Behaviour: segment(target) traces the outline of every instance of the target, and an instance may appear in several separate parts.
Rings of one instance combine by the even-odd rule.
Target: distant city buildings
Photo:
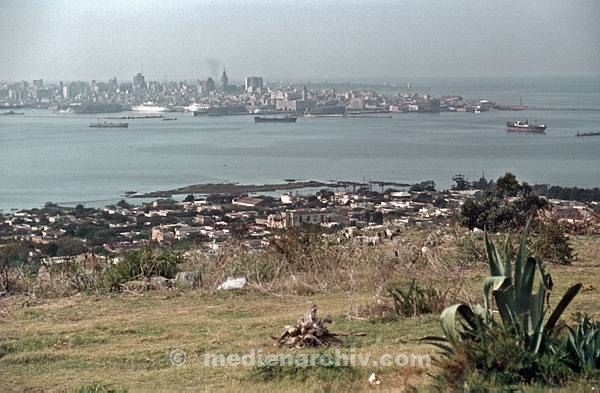
[[[284,113],[296,115],[327,116],[354,115],[363,113],[416,112],[481,112],[497,109],[504,110],[523,109],[523,106],[498,105],[486,99],[467,100],[460,96],[450,95],[438,98],[425,94],[399,92],[395,95],[380,94],[374,88],[338,90],[324,86],[298,86],[279,84],[266,84],[261,76],[246,76],[243,87],[232,83],[224,67],[218,84],[211,76],[204,80],[186,81],[148,80],[141,71],[136,73],[131,80],[119,83],[116,77],[105,81],[72,81],[49,83],[41,79],[0,84],[0,109],[27,106],[79,113],[100,113],[126,111],[135,106],[150,102],[171,111],[190,111],[198,115],[228,115],[250,113]]]
[[[246,78],[245,83],[245,89],[246,93],[253,94],[261,94],[263,89],[263,78],[261,77],[255,76],[251,76]]]

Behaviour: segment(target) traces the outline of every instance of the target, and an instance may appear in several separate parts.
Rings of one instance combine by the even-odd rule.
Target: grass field
[[[54,299],[35,299],[19,296],[0,299],[0,391],[94,391],[93,388],[106,387],[131,391],[372,391],[402,391],[411,388],[426,389],[431,380],[426,373],[436,373],[434,368],[368,366],[348,368],[334,367],[330,368],[314,367],[287,372],[282,376],[267,377],[259,375],[254,367],[210,367],[203,364],[203,353],[244,354],[261,349],[265,353],[301,353],[274,347],[270,336],[279,334],[284,325],[291,324],[313,304],[317,304],[321,313],[331,315],[334,321],[330,330],[342,333],[365,332],[365,337],[344,337],[344,350],[367,354],[376,359],[383,354],[435,354],[435,349],[413,341],[428,334],[441,334],[436,315],[402,319],[391,322],[374,323],[364,320],[349,320],[347,316],[351,301],[348,293],[337,291],[307,296],[290,295],[282,297],[247,291],[209,295],[201,291],[167,291],[161,292],[147,292],[142,295],[83,295]],[[597,317],[600,310],[600,238],[578,238],[573,241],[580,258],[573,266],[550,266],[555,282],[554,303],[570,283],[583,282],[584,288],[567,313],[587,312]],[[170,355],[176,349],[186,354],[185,362],[180,366],[173,365]],[[365,304],[372,295],[365,291],[352,294],[352,302]],[[564,391],[590,391],[590,385],[567,386]],[[369,384],[368,377],[374,371],[382,381],[378,386]],[[473,286],[479,287],[481,272],[474,272]]]

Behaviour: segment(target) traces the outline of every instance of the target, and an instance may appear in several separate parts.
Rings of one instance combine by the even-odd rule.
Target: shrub
[[[470,266],[484,263],[486,259],[486,251],[481,241],[481,236],[478,234],[470,233],[464,234],[456,233],[454,243],[454,253],[447,254],[446,256],[450,258],[450,262],[460,266]]]
[[[564,265],[569,265],[575,260],[576,256],[566,234],[567,231],[565,225],[561,223],[556,215],[550,215],[552,216],[540,218],[537,230],[538,234],[537,238],[534,242],[534,247],[536,254],[545,260]]]
[[[373,323],[386,322],[394,321],[398,319],[398,314],[391,302],[380,299],[376,299],[366,304],[353,307],[351,307],[349,318],[352,319],[363,319]]]
[[[462,345],[457,348],[453,356],[444,358],[439,363],[442,371],[436,378],[436,384],[459,391],[481,391],[494,390],[493,387],[535,383],[548,384],[560,384],[572,377],[573,372],[562,360],[565,356],[564,347],[558,347],[541,355],[524,349],[522,340],[510,328],[495,321],[486,324],[481,318],[472,338],[464,341]]]
[[[25,263],[28,259],[28,255],[31,249],[30,246],[23,242],[12,242],[5,245],[0,246],[0,294],[4,292],[8,292],[12,290],[11,284],[14,284],[11,279],[11,269],[16,266]]]
[[[600,367],[600,321],[593,321],[586,315],[581,315],[577,324],[573,327],[568,327],[567,346],[567,350],[569,355],[568,360],[572,368],[577,371],[586,374],[598,374]]]
[[[134,251],[126,254],[123,260],[114,264],[109,266],[105,273],[105,277],[106,285],[112,290],[119,289],[120,285],[128,281],[140,278],[147,278],[153,276],[163,276],[167,278],[173,278],[177,271],[177,265],[181,263],[183,259],[180,253],[165,251],[160,251],[149,246],[143,249]]]
[[[414,278],[408,288],[396,287],[388,289],[388,292],[391,297],[394,310],[397,315],[407,317],[412,317],[423,314],[428,314],[442,311],[446,304],[446,295],[432,285],[421,285]]]

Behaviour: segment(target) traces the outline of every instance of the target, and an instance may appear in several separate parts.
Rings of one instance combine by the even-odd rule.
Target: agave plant
[[[511,259],[510,236],[506,238],[503,255],[501,256],[492,240],[485,233],[485,242],[490,274],[483,282],[483,305],[470,306],[465,304],[459,304],[448,307],[441,313],[441,324],[445,337],[426,337],[424,340],[440,347],[447,353],[463,340],[476,337],[481,326],[488,326],[492,321],[493,309],[491,301],[492,296],[503,326],[521,339],[527,351],[534,353],[544,352],[549,341],[548,338],[552,333],[562,314],[581,288],[581,284],[574,285],[568,289],[552,312],[548,312],[547,299],[552,289],[552,278],[538,258],[527,255],[527,235],[531,220],[529,220],[523,232],[514,265]],[[537,280],[538,286],[534,293],[534,287]]]
[[[585,315],[580,318],[578,323],[574,328],[568,327],[569,335],[568,333],[567,349],[570,355],[569,359],[576,370],[592,370],[600,368],[600,322],[595,322]]]

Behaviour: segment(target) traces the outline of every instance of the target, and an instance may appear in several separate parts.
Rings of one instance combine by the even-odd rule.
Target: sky
[[[391,80],[402,77],[576,76],[600,76],[600,0],[396,0],[392,1],[366,0],[331,1],[247,0],[162,1],[140,0],[0,0],[0,80],[106,80],[112,77],[129,79],[142,68],[148,79],[201,79],[221,73],[224,66],[232,80],[240,80],[249,75],[259,75],[269,80]]]

